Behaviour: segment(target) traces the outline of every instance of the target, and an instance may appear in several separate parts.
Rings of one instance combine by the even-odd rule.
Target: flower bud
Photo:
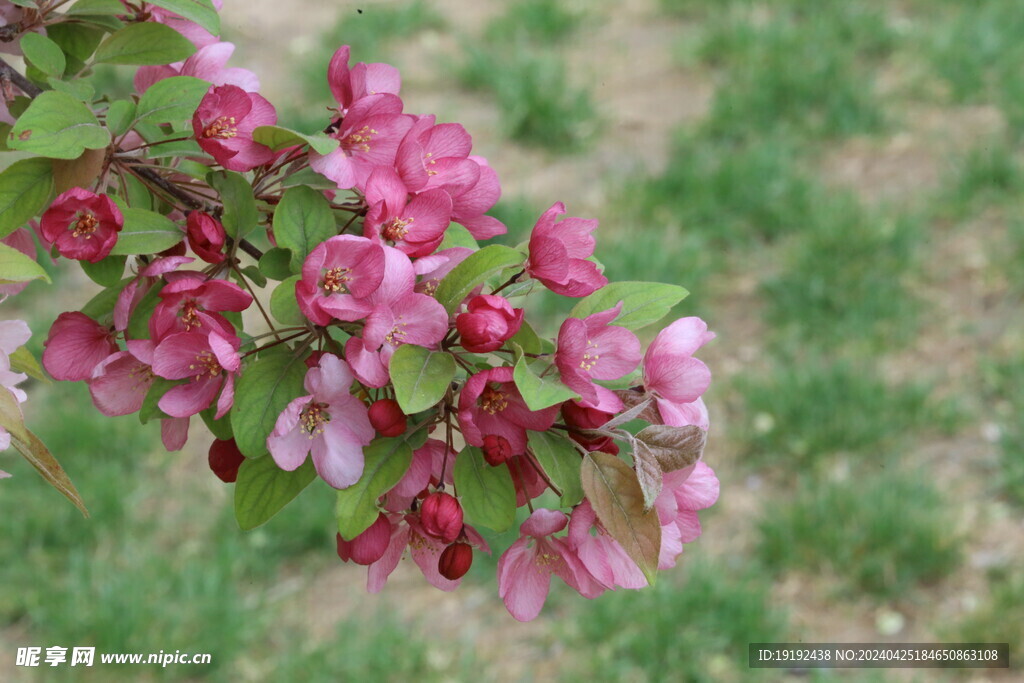
[[[208,214],[200,211],[192,211],[187,218],[187,238],[189,245],[198,257],[207,262],[213,264],[222,262],[226,257],[223,251],[226,238],[226,233],[221,223]]]
[[[463,511],[458,501],[452,496],[444,492],[436,492],[427,496],[423,501],[421,508],[421,523],[425,532],[448,543],[452,542],[462,533],[463,523]]]
[[[613,414],[602,410],[582,405],[575,401],[566,401],[562,406],[562,415],[568,425],[582,429],[597,429],[613,418]],[[578,433],[570,433],[571,438],[589,451],[599,451],[615,455],[619,453],[619,448],[612,438],[606,437],[588,438]]]
[[[484,353],[493,351],[501,347],[503,343],[516,334],[521,327],[524,313],[523,309],[513,309],[510,303],[502,297],[493,295],[480,295],[472,298],[468,304],[468,312],[457,315],[456,326],[461,338],[461,345],[468,351],[475,353]]]
[[[377,519],[370,527],[350,541],[345,541],[339,532],[336,538],[338,555],[342,561],[348,562],[350,560],[361,565],[370,565],[377,561],[384,555],[390,542],[392,527],[390,522],[384,514],[380,513]]]
[[[224,482],[231,483],[236,481],[238,470],[245,458],[239,450],[234,439],[226,440],[215,439],[209,448],[208,461],[210,469]]]
[[[466,574],[472,565],[473,553],[471,546],[461,541],[447,546],[439,558],[438,567],[439,573],[444,577],[450,580],[458,580]]]
[[[483,444],[482,451],[485,459],[490,466],[498,466],[506,462],[508,458],[512,456],[512,449],[508,440],[504,437],[497,435],[486,435],[483,439]]]
[[[407,419],[396,400],[390,399],[380,399],[371,405],[368,412],[370,423],[379,434],[386,437],[393,437],[403,435],[407,428]]]

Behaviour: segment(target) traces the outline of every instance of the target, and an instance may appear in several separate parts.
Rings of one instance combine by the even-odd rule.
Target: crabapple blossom
[[[438,491],[428,495],[421,503],[421,522],[423,529],[427,533],[448,543],[453,542],[461,533],[463,525],[463,511],[461,506],[455,498],[449,494],[442,491]]]
[[[397,402],[393,399],[379,399],[370,406],[368,413],[369,420],[376,432],[385,437],[395,437],[404,434],[407,428],[407,419]]]
[[[79,312],[67,312],[59,315],[51,328],[47,339],[44,343],[44,351],[42,357],[43,366],[50,375],[58,380],[81,381],[91,378],[94,370],[99,363],[118,350],[114,338],[114,331]]]
[[[513,381],[513,369],[509,367],[496,367],[478,373],[469,378],[459,396],[458,418],[465,438],[470,445],[483,446],[485,436],[490,435],[500,436],[507,440],[513,455],[524,454],[526,448],[527,430],[545,431],[551,427],[558,412],[558,405],[538,411],[531,411],[526,405],[519,390]]]
[[[238,352],[240,341],[236,335],[228,337],[212,330],[207,333],[199,332],[180,332],[171,334],[160,341],[154,350],[152,370],[158,376],[172,380],[189,379],[187,383],[174,386],[159,399],[158,407],[170,417],[185,418],[199,413],[217,400],[216,419],[222,417],[231,407],[233,401],[235,376],[239,373],[241,361]]]
[[[98,195],[79,187],[74,187],[59,195],[40,219],[41,236],[64,257],[97,263],[106,257],[113,248],[124,223],[124,219],[117,205],[107,195]]]
[[[698,317],[688,317],[676,321],[660,332],[645,353],[643,364],[644,387],[655,395],[658,410],[665,424],[675,426],[697,425],[703,429],[708,429],[707,411],[701,396],[708,387],[711,379],[710,371],[704,363],[691,355],[716,335],[708,330],[706,323]]]
[[[641,358],[641,345],[636,336],[627,329],[609,324],[620,314],[622,303],[611,309],[590,315],[583,319],[567,318],[559,330],[555,361],[565,385],[578,393],[586,404],[609,413],[618,413],[623,407],[621,400],[610,390],[597,384],[592,380],[615,380],[627,375],[639,365]]]
[[[380,513],[375,521],[363,532],[350,541],[345,540],[339,532],[336,539],[338,556],[341,560],[346,562],[350,560],[361,565],[370,565],[381,559],[388,547],[390,540],[391,526],[385,513]]]
[[[228,170],[245,172],[272,160],[275,154],[270,148],[254,141],[252,135],[256,127],[276,124],[277,116],[274,107],[258,93],[250,93],[235,85],[212,86],[200,104],[192,119],[193,132],[200,147]]]
[[[506,341],[518,332],[522,324],[524,313],[524,309],[514,309],[508,301],[502,297],[493,295],[479,295],[468,301],[467,312],[459,314],[456,320],[456,327],[459,332],[462,346],[468,351],[475,353],[485,353],[497,350]]]
[[[534,227],[529,240],[529,257],[525,271],[533,278],[538,280],[555,293],[570,297],[580,297],[588,295],[607,284],[608,280],[599,270],[596,264],[588,260],[594,253],[595,241],[591,233],[598,227],[598,221],[572,217],[556,222],[566,211],[564,204],[557,202],[540,217]]]
[[[188,215],[186,236],[189,246],[197,256],[207,263],[215,264],[223,262],[226,256],[223,252],[226,238],[226,234],[221,223],[208,214],[200,211],[193,211]]]
[[[450,580],[458,580],[468,572],[472,564],[473,558],[473,549],[468,543],[456,542],[445,548],[439,559],[438,570],[443,577]]]
[[[223,440],[215,439],[211,444],[208,455],[208,463],[210,468],[219,479],[226,483],[232,483],[236,481],[239,468],[245,459],[244,455],[240,452],[234,439]]]

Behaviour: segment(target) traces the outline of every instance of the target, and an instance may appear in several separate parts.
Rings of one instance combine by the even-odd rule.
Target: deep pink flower
[[[154,310],[150,323],[151,336],[154,341],[159,341],[171,333],[195,331],[205,332],[216,331],[224,337],[234,336],[234,326],[219,313],[226,312],[239,312],[247,309],[252,302],[252,296],[231,281],[216,279],[207,280],[199,273],[183,273],[161,289],[159,295],[161,300]]]
[[[365,96],[354,103],[339,124],[339,129],[332,135],[340,141],[340,146],[324,156],[312,151],[310,158],[312,168],[337,184],[339,189],[364,188],[368,178],[376,167],[393,165],[399,145],[412,124],[412,118],[401,113],[403,104],[397,96],[387,93],[379,93]]]
[[[240,452],[234,439],[225,440],[216,439],[212,442],[208,452],[208,465],[217,477],[226,483],[232,483],[236,481],[239,468],[245,460],[245,456]]]
[[[525,454],[527,430],[545,431],[551,427],[559,409],[557,405],[538,411],[530,411],[513,381],[513,367],[497,367],[477,373],[468,380],[460,393],[459,404],[459,422],[466,440],[472,446],[483,447],[485,435],[500,436],[507,439],[514,455]]]
[[[453,482],[453,469],[457,454],[449,450],[445,455],[446,447],[445,442],[435,439],[428,439],[424,445],[413,453],[413,458],[409,468],[400,480],[383,498],[383,507],[390,512],[401,512],[409,509],[414,499],[425,496],[430,485],[440,485],[443,471],[445,485],[450,486]]]
[[[396,400],[384,398],[376,401],[369,407],[368,416],[370,421],[376,432],[385,437],[395,437],[404,434],[407,428],[407,418]]]
[[[114,331],[79,312],[66,312],[59,315],[51,327],[42,356],[42,364],[51,376],[58,380],[81,381],[91,378],[94,369],[99,363],[118,350],[114,337]]]
[[[584,405],[574,400],[563,402],[561,407],[563,418],[568,426],[584,429],[597,429],[612,419],[613,413],[589,406]],[[599,451],[615,455],[619,454],[619,447],[611,437],[600,437],[591,439],[573,430],[569,436],[575,441],[583,446],[589,451]]]
[[[276,154],[268,147],[255,142],[252,136],[254,129],[260,126],[275,124],[277,119],[275,108],[259,94],[249,93],[234,85],[213,86],[204,97],[193,116],[192,123],[194,134],[201,148],[228,170],[245,172],[271,161]]]
[[[95,263],[106,257],[115,245],[124,222],[122,214],[115,203],[106,195],[97,195],[87,190],[76,187],[68,190],[57,197],[40,219],[41,233],[44,239],[55,246],[58,252],[65,257]]]
[[[453,196],[459,196],[476,185],[480,175],[480,165],[468,159],[472,144],[471,137],[461,125],[456,123],[435,124],[436,118],[432,115],[418,116],[399,148],[396,157],[395,166],[405,185],[412,191],[417,192],[432,188],[443,188]]]
[[[708,331],[706,323],[698,317],[688,317],[676,321],[660,332],[645,352],[643,373],[645,389],[655,394],[658,409],[665,424],[675,426],[697,425],[703,429],[708,429],[708,417],[701,396],[710,384],[711,373],[705,364],[691,355],[701,346],[715,337],[714,333]]]
[[[257,92],[260,88],[260,82],[255,73],[243,68],[225,66],[236,48],[231,42],[216,42],[199,48],[197,52],[184,61],[166,65],[142,66],[135,72],[134,85],[137,92],[141,94],[156,82],[175,76],[189,76],[204,80],[215,86],[232,85],[239,87],[248,92]]]
[[[199,211],[192,211],[187,218],[187,240],[194,253],[205,262],[213,264],[221,263],[227,257],[222,251],[226,240],[226,234],[222,224],[207,213]]]
[[[590,233],[599,226],[597,220],[570,217],[556,223],[557,218],[565,213],[565,205],[558,201],[542,215],[534,227],[529,242],[529,259],[526,265],[527,273],[553,291],[564,296],[579,297],[588,295],[607,284],[607,278],[600,272],[595,263],[587,260],[594,253],[595,241]]]
[[[521,537],[507,549],[498,562],[498,576],[499,594],[510,614],[519,621],[530,621],[539,615],[550,589],[551,574],[555,574],[571,587],[585,597],[592,599],[604,591],[579,560],[575,552],[564,538],[555,538],[551,536],[565,528],[568,520],[565,514],[557,510],[537,509],[520,527]]]
[[[433,252],[441,242],[450,220],[451,210],[451,198],[442,190],[429,190],[410,198],[407,190],[395,171],[389,167],[379,167],[371,173],[366,184],[366,199],[370,208],[364,222],[364,236],[388,242],[411,257],[425,256]]]
[[[335,355],[324,353],[318,366],[307,371],[304,384],[308,394],[292,400],[278,418],[273,431],[267,439],[267,446],[276,463],[284,470],[292,471],[304,463],[311,452],[315,469],[322,479],[334,488],[341,489],[356,483],[362,474],[364,465],[363,448],[371,442],[375,433],[369,421],[365,404],[350,393],[354,378],[347,364]]]
[[[479,166],[479,176],[476,182],[462,192],[456,190],[462,184],[447,184],[446,189],[453,197],[452,220],[466,227],[476,240],[484,240],[508,232],[506,227],[500,220],[484,214],[497,203],[501,193],[500,183],[496,173],[487,163],[485,158],[477,156],[469,156],[468,159]],[[465,173],[462,168],[459,173]]]
[[[173,386],[159,401],[157,406],[170,417],[183,418],[197,414],[211,405],[217,399],[216,419],[220,419],[233,405],[235,376],[240,372],[241,362],[238,352],[240,341],[237,336],[226,337],[214,330],[208,333],[196,332],[181,332],[169,335],[158,343],[154,351],[152,369],[156,375],[170,380],[189,379],[188,383]]]
[[[522,324],[524,313],[524,309],[514,309],[506,298],[493,295],[478,295],[469,300],[467,312],[459,314],[456,319],[456,325],[460,335],[460,344],[467,350],[474,353],[485,353],[497,350],[509,339],[518,332]]]
[[[391,525],[385,513],[379,513],[377,520],[367,529],[350,541],[346,541],[339,533],[336,538],[337,548],[337,553],[342,561],[347,562],[351,560],[357,564],[364,565],[370,565],[381,559],[390,544]]]
[[[117,416],[131,414],[141,409],[145,397],[155,378],[150,363],[152,359],[152,342],[148,340],[129,340],[128,345],[129,350],[115,352],[96,365],[88,384],[92,400],[99,411],[106,416]],[[140,347],[149,348],[148,353],[144,352],[140,353]]]
[[[195,261],[193,257],[177,256],[167,256],[158,258],[139,270],[137,275],[121,290],[114,308],[113,317],[115,330],[125,332],[131,316],[136,307],[150,290],[163,276],[168,276],[180,266]]]
[[[438,570],[443,577],[452,580],[457,580],[463,577],[471,567],[473,559],[473,549],[468,543],[456,542],[448,546],[442,553],[439,559]]]
[[[329,239],[319,245],[307,256],[302,269],[302,279],[296,285],[296,296],[302,313],[317,325],[327,325],[334,318],[346,321],[360,320],[371,312],[373,306],[366,298],[380,287],[386,273],[385,252],[380,244],[367,238],[349,235],[340,235]]]
[[[415,273],[421,277],[415,286],[415,291],[433,296],[441,280],[459,264],[471,255],[475,251],[464,247],[452,247],[437,252],[429,256],[417,259],[414,265]],[[473,291],[470,295],[474,295],[482,289],[482,285]]]
[[[594,380],[612,380],[621,378],[634,370],[641,360],[641,345],[636,336],[628,329],[610,324],[618,315],[622,306],[621,302],[614,308],[587,316],[585,319],[569,318],[561,325],[557,341],[555,361],[563,383],[578,394],[584,402],[605,412],[616,413],[622,410],[622,402],[612,391],[595,383]]]
[[[349,68],[350,48],[345,44],[334,53],[328,67],[328,81],[331,91],[339,105],[340,113],[345,114],[353,103],[367,96],[382,93],[398,95],[401,84],[401,78],[398,69],[390,65],[381,63],[372,63],[368,64],[360,62]]]
[[[422,502],[420,510],[421,524],[425,532],[447,543],[452,543],[461,534],[463,525],[463,510],[457,499],[450,494],[440,491],[435,491],[427,496]]]

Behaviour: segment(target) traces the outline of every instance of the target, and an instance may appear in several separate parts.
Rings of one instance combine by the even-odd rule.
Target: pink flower
[[[155,376],[151,368],[153,343],[148,340],[128,340],[128,351],[119,351],[110,355],[96,366],[88,383],[91,396],[98,410],[106,416],[117,416],[131,414],[141,409],[145,397],[154,380]]]
[[[276,124],[277,117],[275,109],[266,99],[255,93],[248,93],[234,85],[212,86],[204,97],[193,116],[192,123],[194,134],[201,148],[228,170],[244,172],[269,162],[276,154],[267,146],[254,142],[252,134],[256,127]]]
[[[134,79],[135,89],[141,94],[156,82],[175,76],[189,76],[199,78],[208,82],[215,86],[232,85],[239,87],[248,92],[257,92],[260,87],[259,79],[254,73],[246,69],[235,67],[225,67],[236,46],[228,42],[216,42],[199,48],[197,52],[184,61],[168,65],[142,66],[136,72]]]
[[[417,259],[414,265],[415,273],[420,276],[420,280],[415,286],[415,291],[433,296],[441,280],[459,264],[471,255],[475,251],[464,247],[452,247],[437,252],[429,256]],[[477,288],[471,294],[477,293],[482,289],[482,285]]]
[[[449,494],[442,491],[436,491],[427,496],[423,501],[421,507],[421,525],[428,534],[447,543],[453,543],[462,532],[463,524],[463,510],[457,499]]]
[[[397,401],[393,399],[379,399],[369,406],[368,416],[371,423],[376,432],[385,437],[395,437],[403,435],[407,428],[407,417],[402,411]]]
[[[659,569],[670,568],[675,565],[676,558],[682,550],[682,544],[696,541],[702,532],[701,526],[697,512],[710,507],[718,500],[720,484],[712,468],[701,460],[690,467],[664,474],[662,491],[655,504],[662,527],[662,537],[663,541]],[[667,547],[668,538],[677,538],[675,547]]]
[[[82,381],[91,378],[94,369],[99,363],[118,350],[113,337],[113,330],[103,326],[80,312],[67,312],[59,315],[51,328],[47,339],[44,343],[44,351],[42,357],[42,365],[52,377],[59,380]]]
[[[647,586],[647,580],[638,566],[626,553],[619,543],[610,536],[599,523],[589,501],[585,500],[573,510],[569,528],[569,543],[583,565],[601,585],[611,590],[618,586],[631,589],[641,588]],[[596,528],[596,535],[591,535],[591,530]]]
[[[364,222],[364,236],[392,243],[397,248],[411,257],[424,256],[432,253],[441,242],[450,220],[452,203],[450,197],[442,190],[428,190],[409,199],[408,191],[394,170],[389,167],[379,167],[371,173],[366,184],[366,200],[370,207]]]
[[[457,454],[453,451],[448,451],[445,455],[446,447],[444,442],[436,439],[428,439],[422,447],[414,451],[412,463],[402,478],[383,498],[383,507],[390,512],[399,512],[409,509],[414,499],[427,492],[429,484],[437,485],[441,484],[442,468],[444,471],[444,485],[453,485],[453,469]]]
[[[676,321],[661,331],[648,348],[644,357],[644,387],[655,394],[658,409],[665,424],[675,426],[697,425],[703,429],[708,429],[707,411],[700,397],[710,384],[711,373],[705,364],[691,355],[701,346],[715,337],[714,333],[708,331],[706,323],[698,317],[688,317]]]
[[[238,312],[245,310],[252,302],[252,297],[233,282],[216,279],[208,280],[198,273],[180,273],[178,277],[163,287],[159,293],[161,301],[156,307],[150,320],[151,339],[158,341],[175,332],[187,332],[195,330],[206,332],[217,331],[224,337],[231,337],[235,334],[233,325],[219,313],[227,311]]]
[[[55,246],[58,252],[65,257],[95,263],[106,257],[114,246],[124,222],[122,214],[114,202],[107,195],[97,195],[87,190],[76,187],[68,190],[57,197],[40,219],[41,232],[44,239]]]
[[[386,273],[384,249],[380,244],[361,236],[340,235],[329,239],[319,245],[307,256],[302,269],[302,279],[296,285],[296,295],[300,309],[307,318],[318,325],[328,325],[333,318],[346,321],[360,320],[371,312],[372,304],[365,299],[380,287]]]
[[[131,315],[136,307],[150,290],[162,277],[167,276],[182,265],[192,262],[195,258],[180,256],[166,256],[158,258],[139,270],[137,275],[122,290],[118,297],[113,313],[113,317],[115,329],[122,332],[126,331]]]
[[[154,352],[152,370],[158,376],[172,380],[189,379],[189,382],[172,387],[158,402],[158,407],[170,417],[184,418],[198,413],[210,406],[218,395],[215,418],[219,419],[233,406],[235,376],[239,373],[241,362],[238,352],[240,341],[237,336],[226,337],[216,331],[211,331],[207,334],[196,332],[181,332],[169,335],[158,344]]]
[[[550,589],[551,575],[555,574],[571,587],[585,597],[592,599],[603,591],[580,561],[565,538],[555,538],[551,536],[564,529],[568,521],[565,514],[557,510],[538,509],[521,525],[521,537],[507,549],[498,562],[498,576],[499,594],[511,615],[519,621],[530,621],[539,615]]]
[[[23,373],[12,372],[10,364],[10,355],[27,342],[31,336],[31,331],[26,322],[19,320],[0,321],[0,386],[13,394],[19,403],[24,402],[27,398],[26,393],[15,385],[27,379],[27,375]],[[4,450],[6,446],[0,449]]]
[[[527,430],[545,431],[551,427],[559,409],[557,405],[538,411],[529,410],[513,380],[513,367],[497,367],[477,373],[468,380],[460,393],[458,418],[465,438],[470,445],[483,447],[486,435],[501,436],[508,441],[514,455],[525,454]]]
[[[500,184],[496,173],[487,163],[485,158],[477,156],[469,156],[468,159],[479,166],[479,176],[476,182],[463,191],[457,191],[464,185],[449,183],[446,188],[453,200],[452,220],[466,227],[475,239],[484,240],[507,232],[506,226],[496,218],[484,214],[496,204],[501,194]]]
[[[370,565],[381,559],[388,547],[391,535],[391,525],[385,513],[379,513],[377,520],[363,532],[350,541],[346,541],[339,532],[336,537],[337,553],[342,561],[346,562],[350,560],[361,565]]]
[[[160,7],[149,6],[147,10],[152,21],[164,24],[176,30],[199,48],[216,42],[217,38],[194,22],[185,19],[178,14]],[[219,13],[223,4],[223,0],[213,0],[213,6]]]
[[[328,81],[331,91],[339,105],[342,114],[346,113],[353,103],[367,96],[382,93],[398,95],[401,83],[399,70],[389,64],[377,63],[368,64],[360,62],[349,68],[350,48],[345,44],[335,52],[328,67]]]
[[[567,218],[556,224],[557,218],[565,213],[564,203],[557,202],[541,216],[533,229],[529,242],[529,259],[526,266],[527,273],[553,291],[564,296],[579,297],[588,295],[607,284],[607,279],[598,269],[595,263],[587,260],[594,252],[595,242],[590,233],[598,227],[598,221],[578,218]]]
[[[509,339],[518,332],[522,324],[524,313],[524,309],[513,309],[509,301],[500,296],[490,295],[479,295],[469,301],[467,312],[459,314],[456,319],[456,326],[459,332],[461,345],[468,351],[475,353],[485,353],[497,350]]]
[[[618,379],[632,372],[639,364],[641,357],[641,345],[636,336],[628,329],[608,324],[618,316],[622,306],[621,302],[614,308],[588,316],[584,319],[568,318],[561,326],[558,337],[555,359],[563,383],[581,396],[582,400],[591,406],[610,413],[620,412],[623,406],[621,400],[610,390],[597,384],[592,380],[611,380]]]
[[[435,118],[432,114],[418,117],[399,148],[396,157],[395,166],[405,185],[412,191],[418,192],[429,188],[443,188],[454,196],[459,196],[476,185],[481,173],[479,165],[468,158],[472,144],[471,137],[461,125],[456,123],[435,124]]]
[[[340,141],[340,146],[326,155],[311,152],[311,164],[312,168],[337,184],[340,189],[364,188],[371,173],[377,166],[393,166],[398,147],[412,124],[412,118],[401,113],[403,104],[397,96],[387,93],[379,93],[366,96],[356,101],[338,124],[339,128],[333,136]]]
[[[273,431],[267,439],[267,446],[276,463],[284,470],[292,471],[304,463],[311,452],[315,469],[322,479],[334,488],[341,489],[356,483],[362,474],[364,465],[363,448],[371,442],[375,433],[369,421],[365,404],[349,392],[354,379],[348,365],[341,359],[331,354],[323,354],[318,366],[307,371],[304,386],[308,394],[292,400],[278,418]]]
[[[563,419],[568,426],[584,429],[598,429],[613,418],[613,413],[586,405],[576,401],[571,400],[563,403],[561,407]],[[570,437],[589,451],[600,451],[614,455],[619,454],[619,447],[612,438],[607,436],[590,439],[577,432],[570,432]]]
[[[192,211],[187,218],[187,240],[194,253],[205,262],[215,264],[223,262],[226,256],[222,251],[226,240],[226,234],[222,224],[207,213],[199,211]]]

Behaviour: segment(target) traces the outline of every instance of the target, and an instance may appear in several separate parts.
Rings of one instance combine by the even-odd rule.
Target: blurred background
[[[354,61],[388,61],[402,69],[405,110],[463,123],[502,179],[504,195],[495,213],[509,225],[512,245],[525,239],[537,216],[555,201],[565,201],[570,215],[600,218],[597,254],[611,277],[681,283],[693,292],[675,313],[703,316],[719,337],[699,354],[713,370],[708,461],[723,482],[719,504],[702,515],[704,534],[653,590],[616,592],[589,603],[556,581],[542,617],[525,626],[509,618],[496,594],[495,560],[480,559],[458,593],[443,595],[404,561],[381,596],[364,594],[365,569],[341,564],[333,553],[333,495],[318,481],[264,528],[243,534],[232,519],[231,491],[206,468],[206,430],[198,423],[184,452],[168,454],[134,416],[109,420],[94,411],[85,387],[65,383],[29,386],[28,420],[70,472],[94,515],[86,521],[9,452],[0,464],[16,476],[0,485],[0,665],[9,672],[17,645],[96,645],[100,650],[212,652],[212,666],[93,668],[82,680],[551,680],[702,681],[781,680],[786,672],[747,670],[748,641],[1009,642],[1018,661],[1024,641],[1024,225],[1024,6],[1017,0],[594,0],[245,2],[225,0],[223,36],[239,45],[233,64],[256,70],[283,123],[311,131],[322,128],[331,100],[324,74],[335,47],[351,44]],[[5,306],[5,317],[28,317],[37,353],[57,312],[80,307],[92,294],[85,277],[64,268],[53,287],[37,283]],[[833,671],[800,677],[815,680],[1016,680],[1016,672]],[[558,302],[540,301],[554,335]]]

